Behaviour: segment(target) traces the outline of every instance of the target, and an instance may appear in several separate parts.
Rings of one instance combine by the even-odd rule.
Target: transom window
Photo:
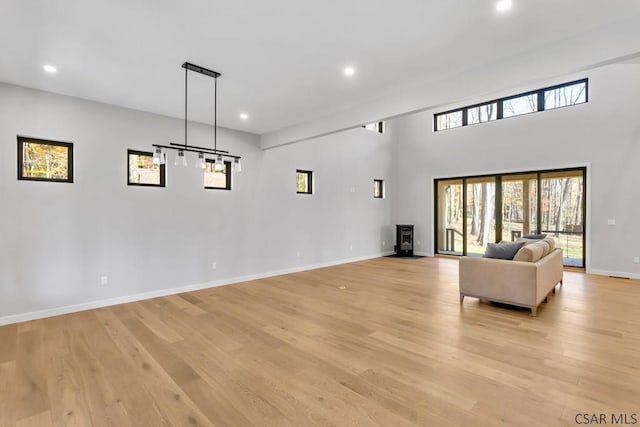
[[[580,104],[588,102],[588,78],[552,86],[483,103],[455,109],[450,111],[434,114],[434,131],[449,129],[502,119],[526,114]]]
[[[385,132],[385,122],[383,121],[377,121],[379,122],[375,122],[364,125],[362,127],[369,130],[377,132],[381,134]]]

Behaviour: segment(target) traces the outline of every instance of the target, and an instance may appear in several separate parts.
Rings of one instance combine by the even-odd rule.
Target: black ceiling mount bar
[[[221,76],[221,73],[212,70],[196,65],[192,64],[188,62],[185,62],[182,66],[182,68],[202,74],[206,75],[210,77],[217,78]]]
[[[213,149],[208,147],[202,147],[190,145],[188,147],[190,148],[203,150],[210,151],[214,151],[221,154],[230,153],[228,152],[230,151]],[[170,146],[171,145],[178,147],[183,147],[186,145],[170,142]],[[174,147],[169,147],[175,149],[177,149]]]

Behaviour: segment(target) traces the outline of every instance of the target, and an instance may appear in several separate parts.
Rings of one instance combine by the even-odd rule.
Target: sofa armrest
[[[537,276],[537,296],[536,298],[538,302],[544,299],[555,285],[562,280],[563,274],[563,258],[562,249],[557,248],[536,263],[538,269]]]
[[[461,257],[459,263],[459,285],[461,294],[527,306],[536,306],[538,302],[537,297],[537,263],[508,260],[474,257]]]

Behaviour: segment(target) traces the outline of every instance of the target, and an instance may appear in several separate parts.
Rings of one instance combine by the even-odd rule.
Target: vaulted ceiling
[[[543,59],[545,50],[556,45],[568,53],[581,48],[588,35],[619,31],[614,38],[594,47],[590,61],[609,60],[608,53],[635,55],[629,47],[615,52],[616,40],[630,36],[621,29],[635,27],[640,16],[640,2],[625,0],[513,0],[513,7],[505,13],[497,12],[493,0],[401,0],[392,2],[379,0],[321,1],[279,0],[187,0],[178,2],[151,0],[3,0],[0,17],[0,81],[176,117],[183,118],[184,73],[180,66],[185,60],[219,71],[219,125],[264,134],[356,108],[415,86],[444,81],[446,77],[477,69],[490,78],[490,64],[504,64],[535,52]],[[213,112],[213,80],[191,73],[189,119],[211,123]],[[45,63],[57,66],[58,72],[50,75],[42,70]],[[344,76],[343,69],[350,64],[356,71],[353,77]],[[249,114],[248,120],[239,119],[242,112]]]

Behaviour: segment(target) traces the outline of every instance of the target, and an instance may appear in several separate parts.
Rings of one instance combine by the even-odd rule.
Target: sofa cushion
[[[547,237],[543,239],[543,240],[549,244],[550,250],[551,251],[555,250],[556,244],[555,240],[551,237]]]
[[[552,251],[555,247],[555,240],[554,242],[552,238],[546,237],[548,238],[540,239],[535,239],[519,238],[515,241],[520,241],[525,242],[525,245],[529,245],[534,243],[545,242],[547,243],[548,247],[548,248],[543,255],[543,257],[545,256]]]
[[[514,258],[514,256],[525,244],[525,242],[502,242],[500,243],[488,243],[486,250],[483,256],[485,258],[490,258],[510,260]]]
[[[539,241],[531,244],[527,244],[521,247],[515,255],[513,259],[515,261],[536,262],[544,256],[543,254],[545,251],[549,252],[549,246],[547,242]]]

